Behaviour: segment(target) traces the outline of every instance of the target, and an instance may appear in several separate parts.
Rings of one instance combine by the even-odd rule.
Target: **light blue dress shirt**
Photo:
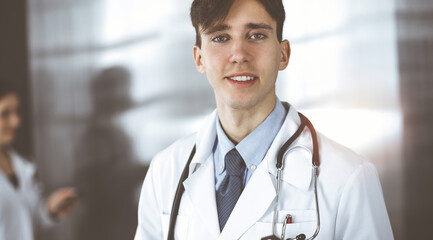
[[[223,130],[219,121],[216,121],[217,136],[213,150],[213,154],[215,170],[215,186],[217,191],[226,175],[225,164],[225,156],[231,149],[236,148],[244,160],[246,167],[243,180],[243,186],[245,187],[254,172],[263,159],[280,129],[283,124],[286,114],[286,110],[277,97],[275,106],[273,110],[263,122],[252,132],[235,146],[227,136]]]

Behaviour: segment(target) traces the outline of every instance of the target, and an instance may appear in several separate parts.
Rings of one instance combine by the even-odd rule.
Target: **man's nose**
[[[247,43],[241,40],[237,40],[239,41],[234,41],[232,46],[231,53],[230,62],[233,63],[242,63],[249,62],[251,57],[249,52],[248,49]]]

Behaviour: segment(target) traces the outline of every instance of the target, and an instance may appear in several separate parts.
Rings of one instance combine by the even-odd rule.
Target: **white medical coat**
[[[166,239],[168,231],[170,214],[175,193],[179,179],[193,147],[196,143],[197,149],[189,168],[189,176],[183,183],[185,190],[181,200],[175,231],[175,239],[207,239],[230,240],[236,239],[255,240],[272,234],[272,226],[273,212],[276,200],[276,157],[280,148],[297,129],[301,122],[296,110],[291,106],[284,123],[267,153],[245,187],[222,232],[219,228],[215,195],[214,162],[212,152],[216,136],[215,121],[219,120],[215,110],[198,134],[177,141],[154,157],[144,181],[139,203],[138,224],[135,240]],[[320,213],[320,232],[316,239],[329,240],[333,239],[358,240],[385,240],[394,239],[383,197],[381,187],[375,167],[361,157],[318,133],[319,149],[321,163],[317,182]],[[307,127],[303,132],[287,151],[284,158],[284,165],[278,210],[277,236],[280,236],[283,221],[287,213],[292,215],[293,223],[287,225],[285,237],[295,237],[302,232],[309,238],[316,230],[316,210],[315,206],[312,161],[312,137]]]
[[[0,171],[0,240],[33,240],[33,226],[37,221],[37,223],[45,226],[54,224],[45,209],[45,202],[42,200],[40,186],[34,179],[36,171],[34,164],[25,160],[20,156],[14,152],[11,152],[11,158],[19,183],[19,188],[15,189],[2,171]]]

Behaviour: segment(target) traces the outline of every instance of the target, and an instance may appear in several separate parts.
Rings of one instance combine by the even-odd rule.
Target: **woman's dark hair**
[[[11,81],[7,81],[6,79],[1,76],[0,77],[0,99],[7,95],[8,94],[14,94],[18,96],[19,94],[18,88],[17,88],[16,84],[12,83]]]
[[[191,6],[190,16],[191,20],[196,32],[196,45],[201,48],[201,40],[200,31],[204,32],[215,24],[224,20],[227,16],[231,7],[235,0],[194,0]],[[276,21],[277,27],[277,36],[279,41],[282,42],[282,34],[283,26],[285,18],[285,12],[282,0],[256,0],[263,5],[270,16]]]

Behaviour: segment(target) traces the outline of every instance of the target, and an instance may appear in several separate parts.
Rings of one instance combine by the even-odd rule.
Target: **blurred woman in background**
[[[20,117],[18,113],[19,107],[19,99],[17,89],[7,82],[0,80],[0,240],[10,240],[14,239],[25,240],[33,240],[33,225],[38,222],[38,225],[49,226],[58,220],[66,217],[78,202],[77,196],[73,188],[62,188],[54,192],[45,200],[42,196],[40,185],[35,179],[36,169],[33,163],[28,161],[14,151],[11,145],[15,137],[17,129],[20,125]]]

